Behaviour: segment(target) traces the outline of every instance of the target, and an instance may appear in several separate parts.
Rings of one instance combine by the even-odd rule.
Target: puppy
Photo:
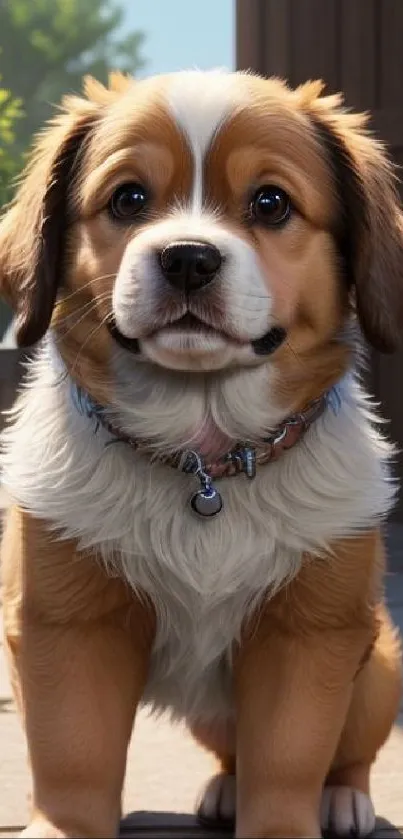
[[[322,829],[366,836],[375,824],[369,792],[371,766],[393,723],[401,696],[399,643],[383,602],[384,551],[380,527],[393,503],[395,488],[389,470],[390,448],[377,429],[358,375],[364,337],[377,351],[394,352],[403,322],[403,235],[393,173],[381,145],[367,133],[365,118],[344,111],[339,96],[322,97],[320,82],[290,90],[284,83],[241,73],[185,72],[138,82],[114,74],[108,89],[87,78],[84,97],[66,97],[62,111],[39,137],[17,195],[0,226],[0,269],[3,292],[15,309],[18,344],[38,347],[3,442],[3,479],[12,499],[3,541],[5,631],[11,675],[28,742],[33,779],[32,819],[24,837],[112,837],[118,829],[127,748],[139,702],[186,721],[198,741],[217,755],[220,771],[201,796],[198,813],[208,823],[236,821],[236,837],[319,837]]]

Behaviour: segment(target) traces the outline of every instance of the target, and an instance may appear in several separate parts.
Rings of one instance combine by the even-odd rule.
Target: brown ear
[[[50,323],[58,289],[63,281],[64,248],[66,227],[68,223],[68,196],[69,188],[76,172],[80,150],[99,114],[99,106],[78,97],[68,97],[63,102],[64,112],[51,121],[45,130],[38,138],[14,201],[0,223],[0,288],[6,299],[10,303],[16,314],[15,328],[18,345],[24,347],[31,346],[43,337]]]
[[[322,97],[311,102],[310,115],[333,171],[335,185],[341,210],[339,227],[336,233],[347,279],[353,287],[357,314],[365,337],[374,348],[384,353],[394,352],[400,343],[403,326],[403,217],[397,191],[394,171],[383,146],[366,131],[367,116],[355,115],[342,110],[340,97]]]
[[[135,85],[135,79],[119,71],[110,71],[108,78],[108,85],[107,87],[91,76],[89,75],[85,76],[83,82],[83,90],[85,95],[94,102],[101,104],[108,104],[119,95],[126,92],[131,87]]]

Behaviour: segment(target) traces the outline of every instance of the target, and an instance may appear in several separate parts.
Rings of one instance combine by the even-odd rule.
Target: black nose
[[[168,245],[160,252],[160,263],[164,275],[171,285],[180,290],[188,293],[199,290],[210,283],[218,272],[222,262],[222,257],[219,250],[214,246],[208,243],[188,241],[179,241]]]

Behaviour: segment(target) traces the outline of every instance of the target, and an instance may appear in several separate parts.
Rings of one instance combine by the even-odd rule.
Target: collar
[[[80,413],[96,421],[95,432],[101,426],[114,438],[108,443],[120,442],[124,443],[134,450],[149,456],[152,461],[157,460],[185,474],[198,477],[201,488],[190,498],[193,511],[204,517],[210,517],[217,514],[222,508],[222,497],[213,484],[213,480],[244,474],[251,480],[255,477],[257,467],[276,461],[283,453],[296,445],[312,425],[323,413],[329,401],[329,393],[325,393],[307,405],[305,409],[290,416],[271,434],[263,438],[260,444],[256,446],[246,442],[240,442],[225,455],[211,462],[206,462],[196,451],[187,450],[165,455],[156,454],[150,441],[137,439],[127,435],[107,416],[105,408],[98,404],[75,382],[71,382],[71,391],[74,404]]]

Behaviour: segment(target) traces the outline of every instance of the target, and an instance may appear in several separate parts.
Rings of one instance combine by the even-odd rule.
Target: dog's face
[[[112,313],[114,336],[124,346],[162,367],[183,371],[209,371],[262,363],[288,337],[298,351],[334,333],[340,319],[340,303],[346,292],[338,281],[336,249],[332,234],[337,212],[331,181],[315,133],[288,102],[283,86],[243,76],[188,74],[134,87],[111,108],[103,125],[93,134],[81,169],[78,191],[78,225],[75,234],[76,273],[85,279],[91,262],[91,279],[110,272],[106,287],[112,290],[101,312]],[[106,288],[100,282],[94,285],[98,294]]]
[[[143,382],[173,383],[173,370],[195,378],[205,390],[207,381],[231,382],[239,397],[240,381],[266,387],[270,373],[278,404],[298,405],[321,392],[340,376],[349,361],[345,332],[355,306],[366,338],[379,350],[394,350],[403,320],[403,238],[392,174],[381,147],[363,131],[363,119],[343,112],[336,97],[320,98],[321,84],[311,83],[293,92],[282,83],[245,74],[179,73],[136,83],[115,75],[108,90],[88,79],[85,99],[66,99],[66,110],[40,140],[25,180],[0,230],[0,270],[7,295],[16,305],[19,342],[29,345],[43,336],[51,321],[65,359],[93,393],[101,379],[110,383],[100,396],[111,401],[110,388],[138,374]],[[250,422],[255,433],[260,421]]]

